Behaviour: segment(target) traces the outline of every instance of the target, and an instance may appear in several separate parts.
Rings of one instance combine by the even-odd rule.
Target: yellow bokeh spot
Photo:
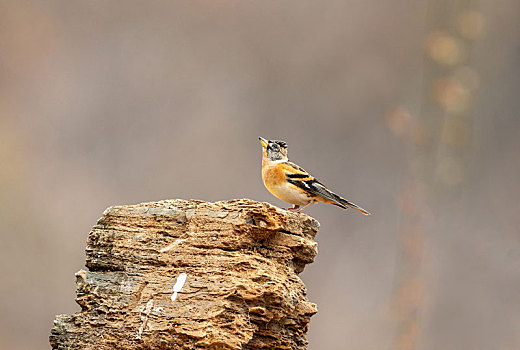
[[[427,51],[430,57],[435,61],[441,64],[446,65],[454,65],[458,63],[462,60],[463,54],[463,50],[461,44],[457,39],[452,36],[442,32],[435,32],[429,35],[426,43]]]
[[[435,101],[448,112],[454,114],[462,114],[468,110],[470,99],[470,93],[464,86],[454,79],[442,78],[435,82],[433,90],[433,96]]]
[[[463,13],[458,17],[457,24],[457,28],[460,35],[466,38],[471,39],[476,39],[482,36],[484,29],[485,20],[483,15],[476,11],[469,11]]]
[[[408,110],[401,106],[397,106],[388,111],[385,115],[385,121],[387,126],[395,135],[399,136],[403,136],[409,129],[410,124],[412,117]]]

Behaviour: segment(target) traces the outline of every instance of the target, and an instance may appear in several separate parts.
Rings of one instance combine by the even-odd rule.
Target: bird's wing
[[[335,194],[329,190],[321,183],[311,175],[299,166],[289,161],[282,163],[284,171],[288,182],[312,194],[321,196],[335,202],[334,204],[344,207],[339,201],[340,197]]]
[[[301,176],[305,175],[305,177],[311,177],[312,179],[312,176],[302,168],[296,164],[292,162],[288,161],[281,163],[281,167],[282,166],[285,173],[291,175],[297,176]]]

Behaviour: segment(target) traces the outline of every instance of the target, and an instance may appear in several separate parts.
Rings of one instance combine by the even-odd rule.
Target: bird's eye
[[[278,151],[279,149],[278,145],[274,144],[273,143],[272,148],[274,151]]]

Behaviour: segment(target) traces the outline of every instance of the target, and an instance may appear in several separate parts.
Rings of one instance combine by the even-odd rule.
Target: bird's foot
[[[313,201],[310,202],[302,207],[294,211],[298,212],[301,212],[306,208],[312,204],[316,203]]]

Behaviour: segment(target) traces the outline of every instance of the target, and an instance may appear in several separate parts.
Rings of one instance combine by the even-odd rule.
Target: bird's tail
[[[355,204],[350,202],[347,200],[337,195],[337,205],[343,207],[345,210],[348,207],[352,208],[364,214],[365,215],[371,215],[371,213],[362,208]]]

